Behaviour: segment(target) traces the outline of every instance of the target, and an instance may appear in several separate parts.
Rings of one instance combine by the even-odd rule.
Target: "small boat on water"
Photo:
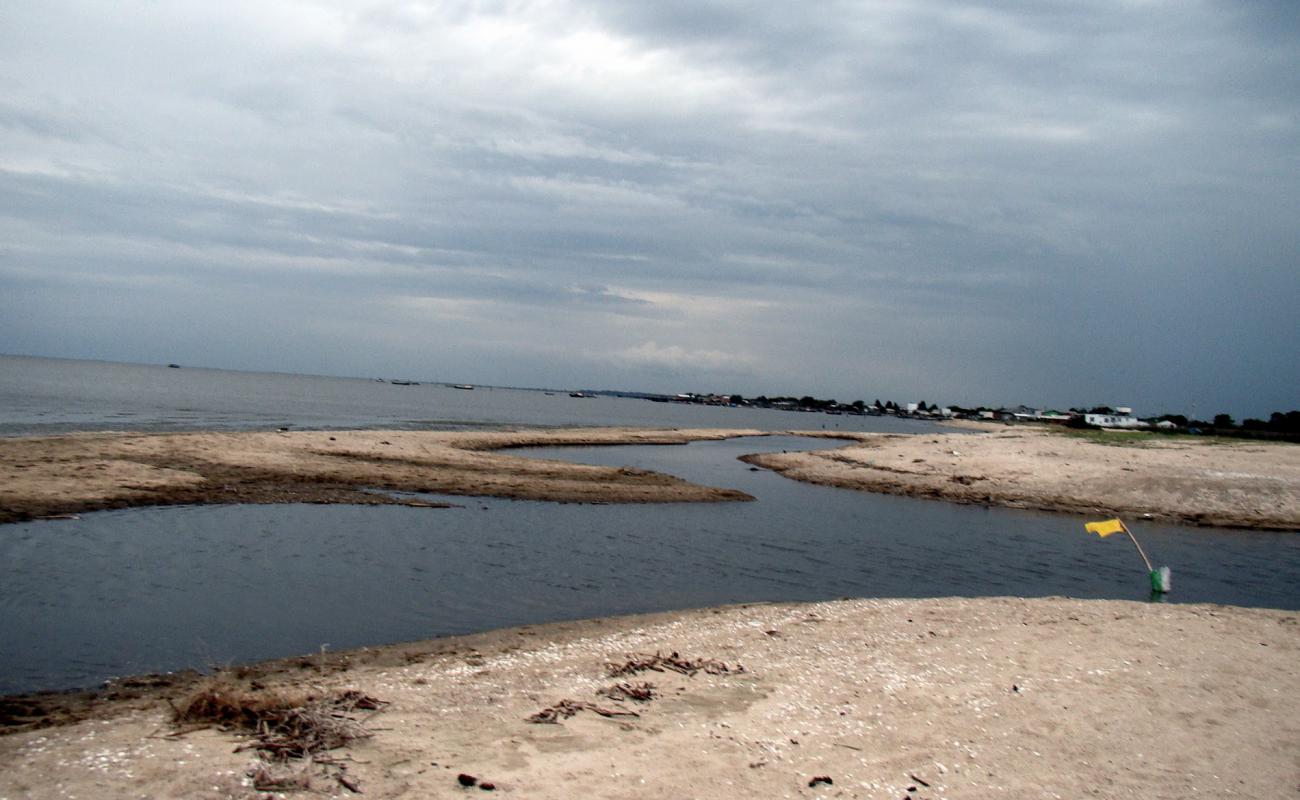
[[[589,393],[585,393],[580,391],[570,392],[568,396],[575,398],[594,398],[595,395]]]
[[[392,385],[403,386],[416,386],[420,385],[419,382],[406,380],[391,380],[388,382]]]
[[[176,363],[169,363],[167,366],[172,369],[179,369],[180,365]]]
[[[473,385],[465,384],[455,384],[452,388],[463,390],[474,390],[475,387]]]

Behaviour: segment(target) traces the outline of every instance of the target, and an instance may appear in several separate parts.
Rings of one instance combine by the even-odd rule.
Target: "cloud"
[[[730,373],[752,367],[754,360],[751,356],[706,349],[692,350],[676,345],[661,346],[652,340],[640,345],[620,350],[608,355],[608,359],[627,364],[672,370],[703,371]]]
[[[1297,333],[1292,319],[1300,238],[1291,211],[1300,205],[1300,59],[1294,3],[1164,5],[1104,0],[1080,4],[843,0],[809,6],[638,0],[467,2],[121,3],[17,0],[0,32],[0,294],[22,292],[22,314],[0,301],[0,341],[51,354],[143,358],[145,335],[114,340],[112,330],[150,330],[165,306],[185,308],[203,352],[165,359],[318,372],[411,374],[408,362],[425,363],[429,335],[456,345],[434,365],[470,382],[542,384],[559,372],[576,385],[658,390],[667,372],[707,389],[713,373],[742,393],[925,394],[929,399],[1222,407],[1240,417],[1295,403]],[[115,291],[96,326],[50,312],[93,285]],[[258,348],[227,332],[228,304],[240,305],[246,326],[269,332]],[[129,287],[157,302],[133,302]],[[312,330],[310,349],[293,332]]]

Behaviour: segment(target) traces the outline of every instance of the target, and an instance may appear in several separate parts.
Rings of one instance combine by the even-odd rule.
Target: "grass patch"
[[[1125,447],[1144,447],[1165,442],[1174,443],[1193,443],[1207,445],[1233,446],[1248,443],[1248,440],[1219,436],[1196,435],[1178,432],[1163,432],[1143,430],[1126,430],[1075,428],[1060,426],[1053,426],[1047,429],[1054,433],[1103,445]]]

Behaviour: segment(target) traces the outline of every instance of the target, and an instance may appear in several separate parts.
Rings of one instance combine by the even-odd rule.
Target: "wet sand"
[[[1278,530],[1300,530],[1300,445],[1246,441],[1200,440],[1187,437],[1152,439],[1116,433],[1103,437],[1109,444],[1037,426],[970,425],[975,433],[897,435],[893,434],[833,434],[835,438],[853,439],[853,444],[833,450],[764,454],[744,457],[747,462],[773,470],[789,478],[838,487],[959,502],[1097,515],[1116,515],[1212,526]]]
[[[242,673],[271,692],[279,686],[356,689],[391,703],[367,722],[374,735],[331,755],[344,763],[346,777],[368,796],[400,798],[487,796],[457,783],[460,772],[491,783],[504,796],[538,798],[717,797],[983,798],[988,797],[1292,797],[1300,781],[1300,630],[1294,612],[1103,601],[948,598],[933,600],[858,600],[802,605],[754,605],[542,626],[266,665]],[[247,774],[258,762],[236,734],[207,729],[174,736],[166,697],[180,698],[193,686],[137,689],[136,699],[102,703],[77,724],[0,735],[0,798],[141,797],[260,798]],[[606,664],[654,652],[721,661],[736,671],[726,674],[651,672],[614,679],[606,676]],[[525,718],[564,699],[638,713],[608,718],[586,711],[556,724],[532,724]],[[595,692],[620,681],[651,682],[657,697],[645,703],[617,702]],[[334,778],[338,767],[308,766],[299,769],[321,796],[354,796]],[[833,782],[808,786],[819,775]]]
[[[151,505],[292,502],[429,505],[366,490],[377,490],[581,502],[693,502],[751,500],[747,494],[731,489],[706,487],[648,471],[583,465],[513,456],[499,451],[517,447],[630,444],[673,444],[765,433],[754,430],[655,430],[606,428],[478,432],[383,431],[321,431],[155,434],[91,433],[44,437],[0,438],[0,523],[97,510]]]

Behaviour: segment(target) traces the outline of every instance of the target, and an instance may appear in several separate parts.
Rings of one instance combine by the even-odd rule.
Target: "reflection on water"
[[[7,569],[0,591],[0,692],[91,685],[113,675],[250,661],[270,657],[470,632],[518,624],[760,600],[815,600],[847,596],[1058,595],[1086,598],[1148,599],[1146,571],[1128,542],[1085,536],[1079,518],[874,495],[799,484],[733,460],[739,453],[831,446],[835,443],[774,437],[687,445],[522,451],[527,454],[655,469],[700,482],[743,489],[759,499],[750,503],[621,506],[456,498],[462,509],[336,506],[222,506],[134,510],[87,515],[80,521],[0,526],[0,556]],[[1172,601],[1300,608],[1300,538],[1287,534],[1210,530],[1138,523],[1134,526],[1154,561],[1174,567]]]

